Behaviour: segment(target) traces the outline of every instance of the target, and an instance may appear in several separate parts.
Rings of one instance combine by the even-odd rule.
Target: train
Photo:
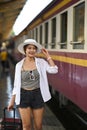
[[[51,93],[53,97],[57,100],[59,104],[57,106],[62,107],[66,106],[68,108],[72,108],[76,114],[78,113],[82,113],[87,117],[87,65],[87,15],[87,0],[54,0],[41,11],[27,26],[23,31],[14,38],[15,42],[15,56],[17,59],[17,61],[23,57],[22,55],[18,53],[17,48],[18,45],[26,39],[28,38],[32,38],[36,40],[38,42],[50,52],[51,56],[56,64],[58,66],[59,70],[58,74],[52,75],[48,75],[49,84]],[[42,54],[41,53],[37,56],[44,58]]]

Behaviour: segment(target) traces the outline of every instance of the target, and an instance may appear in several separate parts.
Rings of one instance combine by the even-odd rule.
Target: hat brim
[[[35,42],[30,43],[26,42],[27,43],[23,43],[19,44],[18,49],[18,51],[24,55],[25,55],[24,48],[25,45],[33,45],[37,47],[37,52],[35,53],[40,53],[42,48],[42,47],[39,43]]]

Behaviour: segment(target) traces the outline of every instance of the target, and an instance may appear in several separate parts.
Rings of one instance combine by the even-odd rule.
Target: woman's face
[[[34,57],[37,51],[37,47],[33,45],[30,45],[30,44],[25,47],[25,52],[26,56],[30,57]]]

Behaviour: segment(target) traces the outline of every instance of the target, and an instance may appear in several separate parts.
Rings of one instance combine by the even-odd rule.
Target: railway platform
[[[0,121],[3,117],[3,108],[7,106],[11,97],[11,93],[13,88],[13,81],[14,69],[13,65],[10,65],[10,70],[8,72],[4,73],[2,73],[1,65],[0,68]],[[65,130],[65,129],[61,123],[56,117],[47,105],[44,106],[46,107],[45,110],[43,121],[43,130]],[[16,111],[16,118],[19,118],[20,117],[18,111]],[[13,117],[12,116],[13,113],[7,113],[8,118],[9,117]]]

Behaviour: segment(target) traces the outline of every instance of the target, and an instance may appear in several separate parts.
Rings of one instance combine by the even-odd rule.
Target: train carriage
[[[86,113],[87,113],[87,100],[86,102],[87,96],[87,46],[87,0],[54,0],[42,11],[41,11],[39,15],[35,17],[32,21],[15,39],[16,46],[21,43],[21,42],[27,38],[33,38],[37,40],[41,45],[49,50],[52,57],[59,68],[59,73],[53,76],[52,75],[48,75],[49,83],[52,95],[57,98],[58,101],[60,106],[64,105],[68,105],[69,102],[73,103],[73,105],[75,104],[79,109]],[[43,57],[43,54],[39,54],[40,57]],[[14,51],[17,53],[17,50]]]

